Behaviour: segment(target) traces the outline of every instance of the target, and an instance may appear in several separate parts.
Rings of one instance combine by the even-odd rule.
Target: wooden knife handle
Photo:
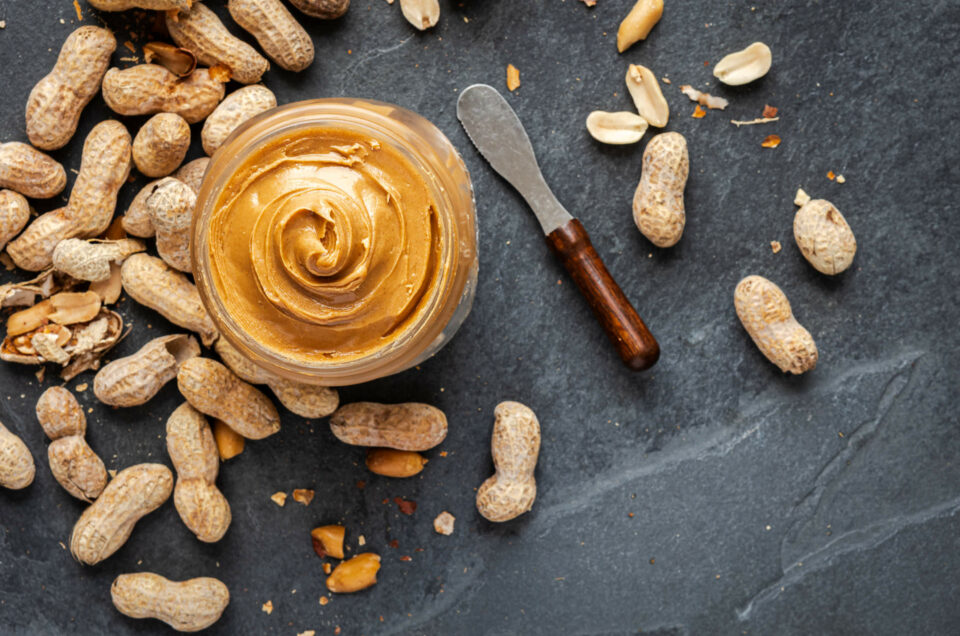
[[[593,246],[585,229],[578,219],[574,219],[547,235],[547,242],[560,259],[588,303],[624,362],[630,369],[639,371],[653,366],[659,358],[659,345],[605,266]]]

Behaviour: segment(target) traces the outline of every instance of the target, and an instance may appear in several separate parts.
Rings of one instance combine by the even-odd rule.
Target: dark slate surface
[[[957,399],[960,367],[956,329],[960,273],[955,262],[960,172],[955,118],[960,8],[953,0],[850,2],[671,1],[650,39],[618,57],[613,37],[628,0],[525,2],[444,2],[442,23],[428,34],[415,33],[385,0],[355,0],[349,14],[337,23],[304,20],[317,43],[317,63],[300,76],[272,70],[264,79],[283,102],[318,96],[367,96],[392,101],[431,117],[461,150],[474,178],[480,218],[481,276],[475,309],[456,340],[419,370],[341,392],[344,400],[427,401],[446,410],[452,430],[419,479],[392,481],[366,473],[361,450],[336,443],[325,423],[284,415],[284,429],[223,466],[218,482],[233,506],[234,524],[219,545],[201,545],[183,526],[170,502],[140,523],[123,550],[98,567],[80,567],[62,547],[83,506],[56,486],[44,461],[46,441],[32,414],[40,390],[31,368],[0,366],[0,420],[24,437],[38,461],[37,481],[24,492],[0,492],[0,624],[6,634],[168,633],[161,623],[124,618],[110,606],[109,583],[121,572],[153,570],[172,578],[215,575],[229,584],[233,602],[211,633],[346,634],[705,634],[949,634],[960,626],[960,474]],[[588,227],[600,252],[663,345],[663,357],[654,371],[639,376],[623,369],[579,296],[550,255],[521,199],[485,166],[454,119],[457,91],[476,81],[503,87],[506,64],[520,67],[523,86],[511,96],[557,195]],[[688,136],[692,171],[687,190],[688,229],[671,250],[655,250],[634,228],[629,209],[644,146],[606,148],[590,140],[582,122],[591,109],[629,109],[622,79],[628,62],[645,63],[674,82],[664,90],[673,111],[669,127]],[[536,508],[515,522],[493,526],[474,512],[474,490],[491,471],[488,443],[494,405],[503,398],[524,401],[538,412],[544,431]],[[23,108],[29,89],[50,67],[77,18],[69,1],[0,0],[2,68],[0,140],[24,139]],[[742,275],[765,274],[783,287],[821,348],[820,367],[803,378],[785,377],[759,354],[735,319],[731,292]],[[113,469],[145,461],[167,462],[162,423],[180,400],[170,385],[148,406],[122,411],[102,408],[89,390],[77,396],[91,411],[89,441]],[[793,194],[798,186],[836,203],[855,230],[860,248],[852,269],[838,278],[823,277],[805,263],[792,241]],[[354,553],[359,535],[384,558],[379,583],[374,589],[318,606],[324,579],[306,533],[313,525],[345,522]],[[715,87],[710,68],[722,55],[759,39],[771,45],[776,62],[768,78],[742,88]],[[126,355],[172,326],[128,301],[119,307],[135,329],[113,355]],[[730,109],[692,120],[693,105],[677,89],[686,82],[730,98]],[[109,114],[98,97],[84,115],[78,134],[56,157],[76,169],[85,132]],[[316,488],[314,503],[277,508],[268,496],[298,487]],[[765,102],[782,109],[779,124],[736,129],[727,120],[758,117]],[[453,537],[435,535],[431,519],[445,508],[459,519]],[[397,495],[419,502],[412,517],[381,501]],[[784,141],[777,150],[760,149],[762,137],[775,131]],[[128,38],[124,18],[108,16],[121,41]],[[122,190],[122,208],[145,180]],[[847,176],[843,186],[825,178],[829,169]],[[770,240],[782,241],[783,252],[771,254]],[[98,19],[83,1],[87,25]]]

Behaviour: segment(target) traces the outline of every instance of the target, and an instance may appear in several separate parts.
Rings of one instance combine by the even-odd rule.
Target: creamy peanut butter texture
[[[211,221],[209,250],[212,278],[229,316],[253,339],[284,356],[307,362],[343,361],[368,355],[395,341],[425,309],[427,300],[440,281],[441,240],[436,203],[422,175],[404,155],[375,139],[347,129],[318,127],[299,130],[271,139],[252,153],[227,180],[216,201]]]

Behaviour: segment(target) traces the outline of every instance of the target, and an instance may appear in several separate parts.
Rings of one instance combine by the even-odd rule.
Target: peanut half
[[[345,14],[348,9],[350,4],[350,0],[290,0],[291,4],[295,6],[301,12],[309,16],[324,19],[335,19],[340,17]]]
[[[174,334],[153,339],[132,355],[112,361],[101,369],[94,378],[93,387],[94,393],[101,402],[112,406],[129,407],[142,405],[154,397],[162,387],[175,378],[180,365],[186,360],[200,355],[200,346],[193,337],[183,334]]]
[[[196,202],[196,195],[185,183],[168,176],[157,183],[145,203],[147,213],[155,230],[157,252],[166,263],[178,270],[186,272],[192,272],[192,263],[190,251],[191,235],[191,228]]]
[[[277,100],[272,91],[261,85],[243,87],[227,96],[207,119],[204,124],[201,134],[202,143],[204,150],[208,155],[212,155],[238,126],[255,116],[277,106]]]
[[[70,541],[70,550],[75,559],[88,565],[95,565],[115,553],[126,542],[140,518],[160,507],[170,496],[173,485],[173,476],[168,468],[160,464],[138,464],[120,471],[107,486],[97,500],[86,509],[74,527]]]
[[[384,476],[398,478],[410,477],[420,473],[428,460],[415,451],[404,451],[387,448],[375,448],[368,451],[365,462],[367,467],[371,472]]]
[[[447,434],[447,419],[443,412],[435,407],[420,403],[384,404],[369,402],[358,402],[342,406],[333,413],[330,420],[331,430],[340,441],[352,445],[393,448],[398,450],[419,451],[429,450],[442,442]]]
[[[217,579],[207,577],[197,578],[175,583],[155,573],[142,572],[117,576],[111,587],[111,597],[114,605],[119,612],[132,618],[154,618],[164,622],[179,632],[195,632],[203,630],[217,622],[229,603],[230,595],[227,586]]]
[[[637,42],[645,39],[660,19],[663,12],[663,0],[638,0],[619,26],[617,34],[617,44],[618,52],[622,53]]]
[[[715,65],[713,73],[715,77],[725,84],[734,86],[746,84],[756,80],[766,75],[772,64],[772,54],[770,48],[762,42],[755,42],[746,48],[728,55]]]
[[[635,113],[627,111],[614,112],[592,111],[586,119],[586,126],[589,133],[593,138],[602,143],[618,145],[635,143],[641,139],[648,127],[647,121]]]
[[[96,9],[109,12],[124,11],[135,8],[160,11],[171,10],[185,11],[189,9],[193,1],[199,2],[201,0],[87,0]]]
[[[156,311],[173,323],[197,333],[205,346],[210,346],[218,338],[218,333],[205,309],[195,286],[183,275],[170,267],[160,259],[142,253],[133,255],[126,259],[121,268],[121,276],[124,290],[137,302]]]
[[[135,239],[101,240],[66,239],[58,244],[53,253],[52,262],[54,269],[76,279],[94,282],[101,282],[110,278],[112,271],[111,266],[120,264],[131,254],[142,252],[146,249],[144,243]]]
[[[477,491],[476,506],[481,515],[492,522],[504,522],[515,518],[531,509],[536,497],[536,484],[534,472],[538,458],[541,438],[540,426],[537,418],[532,410],[520,403],[507,401],[497,404],[491,446],[495,474],[484,482]]]
[[[155,60],[180,78],[189,76],[197,67],[196,55],[192,51],[162,42],[149,42],[143,45],[144,61],[149,64]]]
[[[741,280],[735,290],[734,301],[737,314],[746,331],[763,354],[783,371],[795,374],[801,374],[815,368],[818,360],[818,351],[812,336],[794,317],[789,301],[783,291],[772,282],[762,277],[754,275]]]
[[[33,458],[28,448],[20,438],[0,423],[0,487],[16,490],[25,488],[33,482],[35,475],[35,466]]]
[[[138,115],[148,115],[163,112],[176,113],[192,124],[202,120],[212,112],[223,98],[225,79],[205,68],[198,69],[186,78],[182,79],[162,66],[151,64],[141,64],[122,70],[115,68],[109,69],[103,78],[102,91],[105,102],[116,113],[127,116]]]
[[[18,267],[36,272],[50,266],[54,249],[61,240],[77,237],[92,237],[103,233],[110,224],[116,206],[118,191],[128,178],[131,162],[131,138],[123,124],[114,120],[106,120],[96,125],[88,135],[83,146],[80,169],[66,207],[46,213],[34,220],[22,234],[8,245],[7,252]]]
[[[194,52],[200,62],[212,66],[220,64],[230,69],[232,79],[244,84],[257,83],[270,64],[250,45],[232,35],[213,11],[201,3],[195,3],[189,11],[177,13],[169,12],[166,16],[166,24],[171,37],[177,45]]]
[[[178,476],[174,491],[174,503],[177,511],[186,526],[203,542],[211,543],[219,541],[228,530],[231,520],[231,511],[227,500],[215,485],[219,467],[219,458],[213,434],[205,417],[185,402],[173,412],[167,421],[166,430],[167,449]]]
[[[27,144],[19,142],[0,143],[0,188],[8,188],[30,198],[50,198],[62,192],[66,184],[66,174],[62,165],[51,157]]]
[[[438,0],[400,0],[400,5],[402,13],[408,22],[419,30],[425,30],[436,25],[440,16],[440,8]]]
[[[133,161],[141,173],[152,178],[167,176],[177,169],[185,157],[190,145],[191,134],[189,125],[183,117],[174,113],[161,113],[152,117],[141,127],[133,141],[132,152]]]
[[[82,111],[98,91],[112,55],[116,48],[116,39],[108,29],[91,26],[83,26],[72,32],[62,46],[56,63],[52,71],[40,80],[31,92],[26,105],[26,131],[31,143],[38,148],[51,150],[63,147],[75,133]]]
[[[225,366],[213,360],[199,357],[184,361],[178,372],[177,379],[180,392],[195,409],[223,422],[248,439],[261,439],[280,431],[280,418],[274,405],[266,396],[251,385],[240,379]]]
[[[631,64],[626,74],[626,83],[630,94],[640,115],[652,126],[662,128],[668,123],[669,115],[669,107],[663,95],[657,78],[649,68],[643,66]]]
[[[817,271],[829,275],[836,275],[848,269],[852,263],[857,249],[856,239],[846,220],[833,204],[825,200],[817,199],[806,202],[796,213],[793,225],[795,241],[804,257]]]
[[[314,61],[314,45],[309,35],[280,0],[228,0],[228,9],[231,16],[237,24],[254,36],[267,55],[282,68],[291,71],[302,71]]]
[[[633,199],[633,217],[636,225],[646,238],[659,247],[671,247],[680,240],[685,226],[685,211],[683,195],[689,172],[689,159],[685,137],[676,131],[655,135],[648,143],[643,155],[642,174]]]
[[[380,568],[380,556],[373,553],[363,553],[339,564],[326,580],[326,585],[329,591],[336,593],[353,593],[370,587],[377,582],[376,575]]]
[[[287,409],[302,417],[314,419],[324,417],[334,412],[338,406],[339,397],[337,390],[332,388],[299,383],[279,377],[257,366],[222,337],[215,343],[215,349],[224,364],[243,380],[252,384],[264,384],[268,386]]]
[[[223,422],[215,419],[213,423],[213,432],[221,461],[225,461],[234,457],[243,452],[245,445],[245,438],[237,433]]]
[[[48,457],[51,471],[56,480],[71,495],[89,503],[98,497],[107,485],[108,476],[103,462],[83,438],[86,432],[86,419],[83,411],[73,394],[63,387],[51,387],[42,394],[36,405],[36,415],[44,431],[52,441],[48,448]]]
[[[0,250],[25,227],[30,218],[31,211],[29,203],[23,195],[8,189],[2,189],[0,193]]]

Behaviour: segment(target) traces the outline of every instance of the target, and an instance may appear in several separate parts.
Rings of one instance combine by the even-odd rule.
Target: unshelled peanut
[[[59,242],[68,238],[97,236],[105,231],[112,220],[119,190],[129,175],[131,163],[131,137],[122,123],[108,119],[96,125],[88,135],[83,146],[80,169],[66,207],[46,213],[31,223],[23,233],[8,245],[7,252],[18,267],[37,272],[51,265],[53,251]]]
[[[200,187],[207,168],[210,162],[210,157],[201,157],[185,164],[173,175],[193,190],[195,194],[199,194]]]
[[[266,54],[281,67],[290,71],[300,71],[308,67],[314,60],[314,45],[309,35],[280,0],[228,0],[228,9],[231,16],[237,24],[254,36]]]
[[[0,194],[0,250],[25,227],[30,217],[31,211],[29,203],[23,195],[8,189],[1,189]]]
[[[187,360],[181,365],[177,377],[179,390],[191,405],[199,411],[224,422],[239,434],[249,439],[261,439],[280,431],[280,417],[273,403],[262,393],[238,377],[225,366],[213,360],[199,357]]]
[[[38,148],[49,150],[61,148],[69,141],[75,132],[82,111],[99,90],[101,82],[117,44],[114,36],[108,29],[92,26],[83,26],[72,32],[62,46],[56,63],[52,71],[40,80],[30,93],[26,108],[26,131],[31,143]]]
[[[215,345],[215,349],[224,364],[243,380],[252,384],[266,384],[287,409],[300,416],[313,419],[325,417],[335,411],[339,402],[338,390],[332,388],[299,383],[277,376],[258,366],[245,357],[224,338],[220,338]]]
[[[844,217],[831,202],[821,199],[807,201],[796,213],[793,225],[795,241],[804,257],[817,271],[829,275],[836,275],[848,269],[852,263],[857,249],[856,239]]]
[[[142,64],[122,70],[115,68],[109,69],[103,78],[102,91],[105,102],[113,111],[125,116],[140,115],[149,115],[162,112],[176,113],[192,124],[201,121],[212,112],[223,98],[225,91],[224,86],[227,78],[206,68],[196,69],[189,77],[181,79],[162,66],[151,64]]]
[[[685,228],[684,188],[689,174],[689,157],[685,138],[678,132],[669,132],[654,136],[648,143],[643,155],[642,174],[633,198],[633,217],[636,225],[646,238],[659,247],[671,247],[679,241]]]
[[[755,42],[743,50],[732,53],[726,56],[715,65],[713,73],[715,77],[725,84],[730,85],[742,85],[756,80],[766,75],[772,64],[772,54],[770,48],[762,42]]]
[[[201,138],[204,151],[211,156],[223,143],[232,132],[243,123],[255,116],[277,106],[276,98],[272,91],[261,85],[254,85],[241,88],[227,96],[206,120],[201,133]]]
[[[195,53],[200,62],[211,66],[222,65],[230,70],[232,79],[244,84],[257,83],[270,64],[250,45],[232,35],[214,12],[202,3],[195,3],[189,11],[177,13],[167,13],[166,24],[171,37],[178,46],[188,49]]]
[[[350,4],[350,0],[290,0],[291,4],[303,13],[310,16],[325,19],[335,19],[340,17],[345,14],[348,9]]]
[[[176,170],[181,164],[189,148],[191,136],[189,125],[183,117],[174,113],[161,113],[155,115],[142,126],[133,141],[132,152],[133,161],[141,173],[152,178],[167,176]]]
[[[62,165],[51,157],[27,144],[19,142],[0,143],[0,188],[8,188],[30,198],[50,198],[60,193],[66,185],[66,174]]]
[[[137,8],[140,9],[160,11],[173,10],[185,11],[189,9],[193,1],[198,2],[202,0],[88,0],[91,5],[98,10],[111,12],[124,11]]]
[[[119,472],[107,486],[97,500],[86,509],[74,527],[70,541],[70,550],[75,559],[88,565],[95,565],[115,553],[126,542],[140,518],[160,507],[170,496],[173,485],[173,475],[165,465],[148,463],[131,466]]]
[[[520,403],[507,401],[497,404],[491,446],[495,474],[484,482],[477,491],[476,506],[481,515],[492,522],[504,522],[515,518],[531,509],[536,497],[537,490],[534,472],[538,458],[541,438],[540,426],[537,417],[532,410]]]
[[[133,255],[126,259],[121,268],[122,286],[133,300],[156,311],[173,323],[197,333],[205,346],[211,346],[218,336],[217,330],[205,309],[195,286],[182,274],[173,269],[156,257],[141,253]]]
[[[311,537],[314,549],[317,554],[322,557],[328,556],[339,559],[344,559],[344,553],[345,527],[341,525],[327,525],[314,528],[311,532]]]
[[[363,553],[339,564],[326,580],[326,585],[329,591],[336,593],[353,593],[370,587],[377,582],[377,574],[380,568],[380,556],[373,553]]]
[[[132,355],[112,361],[101,369],[94,378],[93,389],[96,396],[100,401],[111,406],[124,407],[138,406],[144,404],[154,397],[164,385],[175,378],[180,365],[186,360],[200,355],[200,346],[194,338],[185,334],[174,334],[153,339]]]
[[[122,263],[131,254],[142,252],[147,248],[143,242],[134,239],[100,240],[66,239],[58,244],[53,252],[52,263],[55,270],[79,280],[94,282],[106,281],[111,275],[111,265]]]
[[[330,420],[331,430],[340,441],[352,445],[393,448],[398,450],[419,451],[429,450],[443,441],[447,433],[447,419],[442,411],[430,405],[418,403],[384,404],[369,402],[357,402],[342,406],[333,413]]]
[[[141,572],[117,576],[111,587],[111,597],[114,605],[119,612],[132,618],[152,618],[160,620],[179,632],[195,632],[203,630],[216,623],[229,603],[230,595],[227,586],[217,579],[208,577],[196,578],[176,583],[154,573]]]
[[[425,30],[436,25],[440,16],[440,9],[439,0],[400,0],[400,5],[402,13],[408,22],[419,30]]]
[[[26,488],[33,482],[35,475],[35,466],[33,458],[26,444],[0,422],[0,487],[15,490]]]
[[[84,439],[87,425],[83,410],[71,392],[62,387],[51,387],[42,394],[36,405],[36,416],[46,434],[52,441],[48,448],[48,456],[51,472],[59,484],[71,495],[89,503],[99,496],[107,484],[108,476],[103,462]]]
[[[637,42],[646,39],[650,32],[660,19],[663,12],[663,0],[638,0],[619,26],[617,34],[617,44],[618,52],[623,52]]]
[[[210,427],[205,417],[185,402],[175,410],[167,420],[166,431],[167,449],[178,476],[174,490],[174,503],[177,511],[184,523],[201,541],[210,543],[219,541],[228,530],[231,520],[231,511],[227,500],[215,485],[219,467],[217,447]]]
[[[428,460],[415,451],[404,451],[387,448],[375,448],[368,451],[365,462],[368,469],[373,473],[388,477],[401,478],[410,477],[420,473]]]
[[[815,368],[818,360],[818,349],[810,333],[795,319],[789,301],[784,293],[777,285],[765,278],[754,275],[741,280],[735,290],[734,301],[737,314],[745,329],[765,357],[785,372],[800,374]]]
[[[157,183],[145,203],[146,210],[156,234],[157,252],[166,263],[178,270],[186,272],[192,272],[192,265],[190,252],[191,228],[196,202],[196,195],[187,185],[175,178],[167,177]]]

